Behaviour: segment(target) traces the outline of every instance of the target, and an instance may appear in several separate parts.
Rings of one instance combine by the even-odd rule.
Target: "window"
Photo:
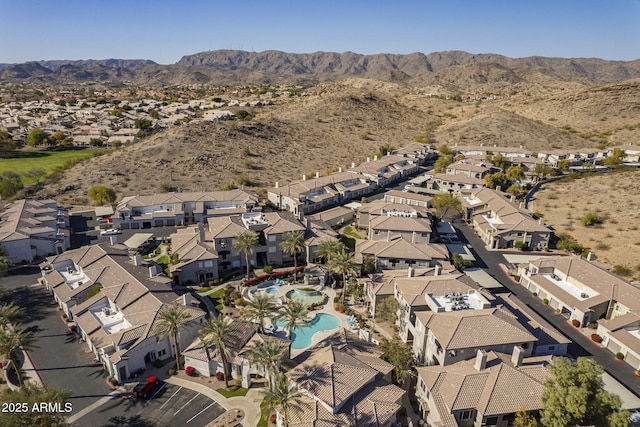
[[[488,417],[485,422],[484,425],[487,426],[492,426],[497,425],[498,421],[498,417]]]
[[[458,413],[458,419],[461,420],[466,420],[471,418],[472,416],[473,411],[469,410],[465,410]]]
[[[268,238],[269,242],[275,242],[276,240],[276,236],[274,235],[269,235]]]
[[[276,247],[272,246],[270,248],[269,246],[268,252],[271,253],[275,253],[276,251]]]

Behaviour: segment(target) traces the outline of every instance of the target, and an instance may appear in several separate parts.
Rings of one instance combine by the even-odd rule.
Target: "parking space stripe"
[[[216,402],[212,402],[211,404],[199,412],[191,418],[185,422],[187,423],[191,422],[194,419],[207,410],[212,406],[216,404]]]
[[[174,413],[174,417],[176,415],[190,403],[199,396],[200,396],[200,393],[198,393],[184,405]]]
[[[184,387],[181,387],[177,390],[176,391],[166,402],[165,400],[164,404],[159,408],[162,409],[178,392]]]

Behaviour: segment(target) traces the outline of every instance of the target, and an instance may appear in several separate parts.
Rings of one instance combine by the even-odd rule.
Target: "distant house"
[[[389,241],[395,237],[399,236],[414,243],[429,243],[431,238],[432,229],[430,219],[417,217],[411,217],[412,212],[390,210],[392,211],[386,211],[384,215],[372,217],[369,222],[368,229],[368,236],[369,240],[385,240]]]
[[[358,166],[352,165],[348,172],[364,176],[367,180],[375,183],[377,187],[384,187],[404,177],[410,176],[419,170],[419,163],[418,159],[391,154],[380,158],[375,156],[373,160],[367,157],[367,161]]]
[[[70,248],[70,235],[68,211],[53,200],[21,199],[6,205],[0,215],[0,244],[7,253],[6,259],[11,263],[32,262],[38,258],[61,253]]]
[[[433,267],[440,264],[441,262],[449,260],[449,253],[445,245],[439,244],[430,244],[423,242],[420,243],[405,239],[400,236],[395,236],[388,240],[357,240],[354,261],[355,263],[363,263],[365,258],[369,256],[375,259],[377,266],[382,269],[405,270],[409,267],[420,268]]]
[[[374,217],[383,216],[397,216],[415,218],[430,218],[430,214],[426,206],[409,205],[401,203],[390,203],[382,200],[364,204],[357,210],[356,217],[357,226],[361,228],[368,228],[371,221]]]
[[[171,253],[176,255],[178,259],[178,264],[169,264],[171,277],[175,286],[191,283],[192,284],[207,284],[211,281],[219,278],[218,269],[218,256],[213,250],[212,246],[205,243],[205,230],[203,224],[196,224],[180,230],[171,235]]]
[[[418,194],[396,190],[387,190],[383,195],[383,200],[388,203],[397,204],[402,204],[412,206],[427,208],[431,207],[431,197],[426,195]]]

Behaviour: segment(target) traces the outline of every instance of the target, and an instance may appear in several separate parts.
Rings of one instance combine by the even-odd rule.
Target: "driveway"
[[[225,412],[224,408],[210,398],[193,390],[162,382],[150,392],[148,399],[126,399],[116,396],[99,407],[94,409],[76,421],[72,425],[81,426],[87,425],[108,427],[125,426],[148,427],[183,426],[204,427]]]

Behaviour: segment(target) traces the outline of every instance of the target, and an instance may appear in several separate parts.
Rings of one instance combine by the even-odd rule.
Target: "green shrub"
[[[161,368],[163,366],[163,362],[159,359],[157,359],[152,362],[152,365],[157,368]]]
[[[550,301],[546,298],[543,299],[543,304],[547,305],[549,302]]]
[[[596,330],[598,325],[597,322],[591,322],[588,324],[588,328]]]
[[[599,224],[603,222],[602,217],[596,213],[592,211],[588,211],[590,212],[585,213],[582,218],[581,221],[584,226],[591,226],[597,224]]]
[[[623,360],[624,358],[624,354],[620,352],[618,352],[617,354],[616,352],[615,358],[618,360]]]
[[[264,273],[269,274],[271,274],[273,271],[273,266],[269,265],[268,265],[263,268]]]
[[[176,369],[172,368],[168,370],[168,375],[172,376],[176,375]]]

